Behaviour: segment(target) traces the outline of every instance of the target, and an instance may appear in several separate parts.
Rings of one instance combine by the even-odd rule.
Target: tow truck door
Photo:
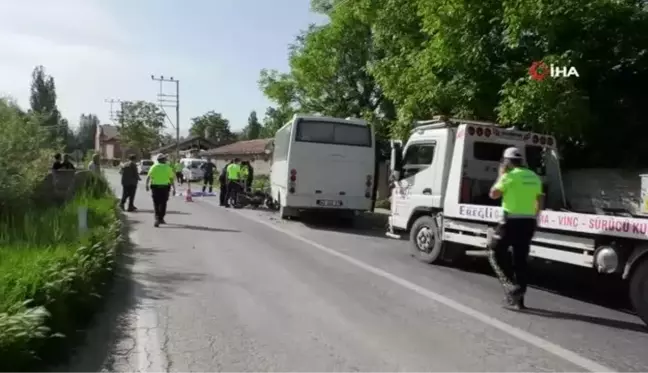
[[[407,144],[400,161],[395,163],[398,167],[393,174],[394,176],[394,187],[392,190],[391,218],[392,227],[400,229],[406,229],[411,215],[417,207],[428,206],[432,205],[433,194],[432,179],[433,174],[432,163],[435,149],[437,144],[435,139],[421,139]]]

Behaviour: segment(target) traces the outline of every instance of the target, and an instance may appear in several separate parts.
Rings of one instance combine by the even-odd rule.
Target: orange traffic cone
[[[185,192],[185,202],[193,202],[191,189],[190,184],[189,182],[187,185],[187,189]]]

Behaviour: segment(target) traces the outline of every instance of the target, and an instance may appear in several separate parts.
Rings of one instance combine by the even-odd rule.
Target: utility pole
[[[123,113],[123,111],[124,103],[119,99],[114,99],[110,98],[112,99],[105,99],[105,102],[109,104],[110,105],[109,118],[112,122],[118,121],[123,127],[123,122],[121,121],[121,117]],[[114,111],[114,105],[116,104],[120,104],[120,106],[121,112],[120,110]]]
[[[179,80],[172,78],[174,77],[166,78],[162,76],[157,77],[151,74],[151,79],[159,82],[158,104],[161,107],[170,123],[176,130],[176,159],[180,159],[180,131],[179,122],[180,118],[179,113],[180,104],[179,95]],[[170,95],[164,94],[164,83],[167,82],[175,83],[176,90],[175,95]],[[165,107],[176,108],[176,115],[175,126],[164,110]]]

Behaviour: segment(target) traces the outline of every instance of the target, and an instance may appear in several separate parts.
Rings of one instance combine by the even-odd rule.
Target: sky
[[[172,77],[180,81],[180,121],[181,135],[187,135],[190,119],[211,110],[222,113],[234,130],[244,128],[251,110],[256,110],[260,119],[270,103],[260,91],[257,82],[260,70],[264,68],[288,71],[288,46],[299,32],[311,23],[324,23],[325,19],[309,12],[309,0],[20,0],[0,0],[0,96],[12,96],[23,107],[28,108],[31,73],[35,66],[43,65],[47,73],[55,78],[59,109],[72,126],[77,125],[81,113],[97,114],[102,123],[110,123],[110,106],[107,99],[156,101],[161,85],[151,80],[151,74]],[[175,85],[170,84],[163,86],[164,94],[175,94]],[[166,108],[172,118],[175,123],[174,108]]]

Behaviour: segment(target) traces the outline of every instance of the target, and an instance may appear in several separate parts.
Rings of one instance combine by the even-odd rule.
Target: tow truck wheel
[[[419,260],[426,263],[434,263],[440,260],[442,251],[442,243],[436,223],[433,217],[429,216],[420,216],[414,223],[410,231],[410,240],[411,254]]]
[[[644,258],[637,266],[633,271],[630,280],[629,288],[630,298],[634,308],[640,318],[648,325],[648,258]]]

